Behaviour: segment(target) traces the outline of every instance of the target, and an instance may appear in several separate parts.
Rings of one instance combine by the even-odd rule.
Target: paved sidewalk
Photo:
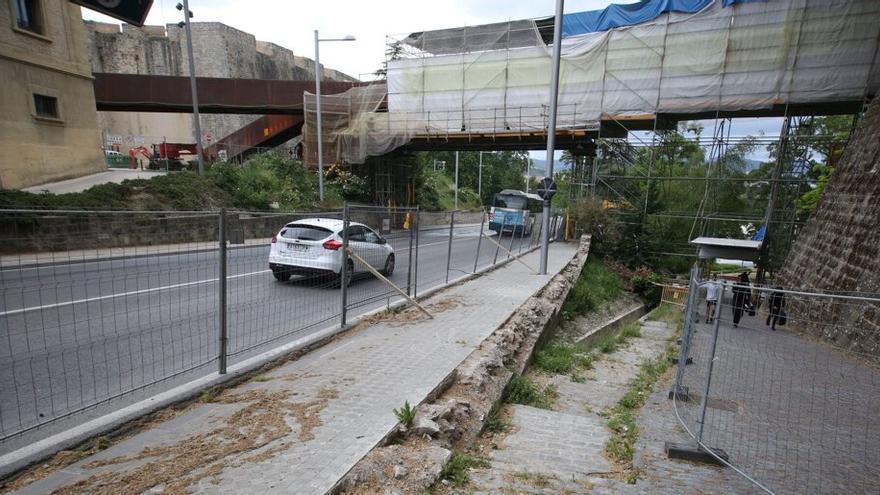
[[[168,173],[161,171],[148,171],[132,169],[110,169],[106,171],[71,179],[48,183],[23,189],[25,191],[35,193],[41,193],[45,191],[55,194],[59,194],[80,192],[96,185],[108,183],[120,183],[125,180],[132,179],[148,179]]]
[[[551,248],[547,277],[535,275],[516,262],[447,290],[426,301],[435,318],[429,321],[410,310],[341,338],[313,352],[216,396],[204,395],[205,403],[195,404],[174,417],[20,489],[19,493],[95,493],[118,494],[151,492],[186,493],[325,493],[398,423],[392,411],[407,401],[417,405],[466,357],[519,307],[567,264],[576,252],[577,244],[554,243]],[[527,264],[538,266],[538,251],[524,257]]]

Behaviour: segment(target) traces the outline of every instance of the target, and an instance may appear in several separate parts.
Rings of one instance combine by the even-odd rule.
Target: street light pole
[[[323,202],[324,198],[323,171],[324,171],[323,158],[322,127],[321,94],[321,85],[322,72],[320,63],[319,44],[322,41],[355,41],[354,37],[349,35],[342,38],[334,38],[320,39],[318,29],[314,30],[315,50],[315,86],[316,90],[315,94],[316,102],[316,131],[318,163],[318,169],[319,201]]]
[[[318,169],[319,201],[323,202],[324,198],[323,175],[324,168],[323,163],[322,134],[321,90],[321,72],[319,49],[319,33],[317,29],[314,31],[315,45],[315,76],[316,98],[316,131],[317,147]]]
[[[459,179],[459,153],[457,150],[455,153],[455,188],[454,192],[455,202],[454,202],[456,211],[458,208],[458,201]]]
[[[552,182],[554,170],[554,164],[555,142],[557,111],[559,74],[560,70],[561,41],[562,21],[564,6],[564,0],[557,0],[554,25],[552,61],[552,67],[549,116],[547,138],[547,176]],[[549,246],[549,233],[550,223],[549,219],[551,206],[549,193],[543,202],[543,210],[541,236],[540,265],[539,272],[542,276],[547,273]]]
[[[190,22],[191,13],[188,7],[188,0],[183,0],[182,5],[177,3],[177,10],[183,10],[186,42],[191,90],[191,97],[193,110],[194,134],[198,159],[198,175],[204,175],[204,163],[201,138],[200,118],[199,114],[197,90],[194,59],[193,54],[191,29]]]
[[[479,159],[478,180],[478,195],[481,199],[482,198],[481,193],[482,171],[482,159],[483,153],[481,150],[479,153]]]

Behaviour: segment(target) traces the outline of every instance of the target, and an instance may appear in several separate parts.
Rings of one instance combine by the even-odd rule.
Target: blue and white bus
[[[531,213],[540,212],[543,204],[542,198],[536,194],[526,193],[519,190],[506,189],[494,194],[489,213],[489,230],[501,234],[509,232],[515,234],[530,235],[532,227]]]

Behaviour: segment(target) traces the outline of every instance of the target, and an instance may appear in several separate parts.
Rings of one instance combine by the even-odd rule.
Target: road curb
[[[350,330],[364,319],[392,308],[404,307],[409,303],[404,298],[384,307],[380,307],[357,316],[344,327],[332,326],[269,350],[228,367],[226,374],[212,373],[120,409],[0,456],[0,479],[4,479],[29,466],[44,460],[60,451],[80,445],[92,438],[115,431],[124,430],[125,425],[163,408],[193,399],[204,389],[216,386],[233,384],[266,365],[300,351],[310,352],[328,343],[336,337]],[[539,249],[538,245],[512,257],[449,281],[424,290],[416,299],[421,300],[426,299],[445,289],[467,281],[504,266],[518,258]]]

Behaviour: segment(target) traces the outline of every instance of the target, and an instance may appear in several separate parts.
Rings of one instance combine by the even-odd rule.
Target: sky
[[[289,49],[299,56],[314,58],[314,30],[318,28],[321,38],[339,38],[349,35],[357,37],[355,42],[321,42],[321,62],[326,66],[365,80],[371,80],[374,72],[380,68],[385,59],[386,36],[398,36],[411,32],[550,16],[554,14],[555,2],[551,0],[332,0],[304,1],[282,0],[189,0],[194,22],[220,22],[254,35],[258,40],[271,42]],[[778,134],[782,119],[737,119],[730,135],[736,136],[755,135],[762,132],[768,135]],[[175,9],[178,0],[154,0],[146,24],[161,25],[182,21],[182,13]],[[568,0],[565,4],[565,13],[601,9],[613,2],[606,0]],[[120,22],[84,8],[82,18],[105,22]],[[767,160],[767,151],[761,148],[751,155],[752,159]],[[704,121],[705,134],[711,135],[715,121]],[[531,156],[541,159],[546,158],[546,152],[532,151]],[[617,4],[634,3],[634,0],[616,0]]]

